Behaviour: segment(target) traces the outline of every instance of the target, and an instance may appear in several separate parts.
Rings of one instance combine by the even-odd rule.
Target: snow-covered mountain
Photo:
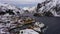
[[[12,5],[8,4],[1,4],[0,2],[0,15],[2,13],[6,14],[4,13],[11,13],[12,15],[12,13],[16,15],[19,13],[19,14],[23,14],[24,12],[24,10]]]
[[[5,14],[5,13],[16,14],[14,15],[21,14],[22,14],[26,12],[33,13],[39,13],[43,15],[44,16],[48,16],[46,15],[50,16],[48,15],[52,16],[50,15],[55,16],[60,16],[60,1],[58,0],[47,0],[41,3],[39,3],[35,6],[30,8],[31,7],[25,7],[21,9],[15,6],[8,4],[1,4],[0,2],[0,15],[1,13],[1,12]],[[48,14],[49,13],[51,14]]]
[[[24,10],[28,10],[28,12],[33,13],[37,13],[44,14],[44,16],[50,16],[48,15],[52,16],[56,16],[60,17],[60,0],[47,0],[41,3],[38,3],[37,6],[31,7],[33,8],[25,7]],[[48,14],[49,13],[51,14]]]

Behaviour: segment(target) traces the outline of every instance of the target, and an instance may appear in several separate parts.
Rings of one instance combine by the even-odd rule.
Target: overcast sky
[[[24,6],[31,4],[29,5],[34,5],[41,2],[46,1],[44,0],[0,0],[0,3],[6,3],[18,5],[26,5]]]

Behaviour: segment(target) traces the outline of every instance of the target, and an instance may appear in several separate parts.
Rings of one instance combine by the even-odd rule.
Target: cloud
[[[45,1],[46,0],[0,0],[0,2],[9,3],[15,3],[24,4],[28,4],[37,3]]]
[[[17,6],[18,7],[29,7],[36,6],[37,3],[40,3],[46,0],[0,0],[0,3],[6,3]]]

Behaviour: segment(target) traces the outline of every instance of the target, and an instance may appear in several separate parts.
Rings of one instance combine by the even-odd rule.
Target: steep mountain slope
[[[1,4],[0,2],[0,14],[3,13],[15,14],[16,16],[18,13],[21,14],[25,12],[21,9],[15,6],[7,4]]]
[[[34,13],[38,13],[43,15],[44,16],[55,16],[60,17],[60,1],[58,0],[47,0],[41,3],[38,3],[37,6],[30,8],[26,9],[29,11],[27,12]],[[48,14],[49,13],[51,14]],[[41,15],[40,14],[40,16],[41,16]]]

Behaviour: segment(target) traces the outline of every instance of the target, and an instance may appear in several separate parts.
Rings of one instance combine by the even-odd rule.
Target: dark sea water
[[[42,22],[47,26],[48,26],[48,29],[43,33],[46,34],[60,34],[60,17],[34,17],[33,14],[24,14],[25,16],[29,16],[35,18],[37,19],[35,20]]]
[[[45,33],[46,34],[60,34],[60,18],[58,17],[37,17],[37,19],[36,17],[37,21],[43,22],[47,27],[48,25],[48,28]]]

